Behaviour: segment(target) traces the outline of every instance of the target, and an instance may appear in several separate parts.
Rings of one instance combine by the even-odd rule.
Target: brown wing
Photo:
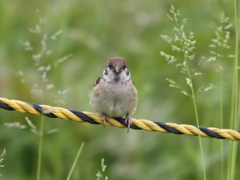
[[[94,85],[94,87],[99,83],[102,77],[101,75],[97,80]]]

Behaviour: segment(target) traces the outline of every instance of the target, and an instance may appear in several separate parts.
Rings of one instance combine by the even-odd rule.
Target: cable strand
[[[84,111],[70,110],[60,107],[54,107],[46,105],[40,105],[33,103],[29,103],[17,100],[11,100],[4,98],[0,98],[0,108],[11,111],[17,111],[23,113],[29,113],[37,115],[44,115],[50,118],[59,118],[65,120],[72,120],[78,122],[87,122],[91,124],[103,124],[103,122],[100,115],[89,112]],[[151,121],[143,119],[136,119],[132,118],[132,124],[130,128],[137,130],[156,131],[164,133],[171,133],[179,135],[183,134],[193,136],[198,136],[199,134],[203,137],[210,137],[218,139],[226,139],[238,141],[240,140],[240,131],[237,131],[229,129],[220,129],[211,127],[211,128],[193,126],[193,125],[180,124],[159,122],[155,121]],[[128,128],[124,118],[119,117],[117,118],[111,118],[106,122],[106,126],[115,126],[121,128]]]

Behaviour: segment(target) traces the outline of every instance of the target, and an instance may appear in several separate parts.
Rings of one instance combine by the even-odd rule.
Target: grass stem
[[[39,139],[40,137],[39,141],[38,154],[37,170],[37,178],[35,179],[40,180],[41,170],[42,154],[43,144],[44,128],[44,116],[41,116],[41,121],[40,130]]]
[[[200,134],[200,129],[199,131],[198,138],[199,138],[200,154],[201,152],[202,165],[204,180],[208,179],[206,177],[205,163],[204,158],[203,148]],[[200,127],[199,122],[198,112],[196,102],[194,89],[193,85],[190,86],[192,97],[194,108],[195,115],[197,126]],[[187,61],[187,59],[185,59],[187,72],[188,74],[188,76],[192,83],[192,78],[191,74]]]
[[[81,153],[82,149],[84,145],[84,142],[82,142],[82,143],[75,158],[74,161],[74,162],[67,177],[67,180],[70,180],[71,176],[76,165],[77,161],[78,160]]]
[[[234,62],[233,81],[232,102],[232,107],[231,124],[231,128],[236,130],[239,126],[238,115],[238,102],[239,104],[238,89],[238,53],[239,43],[238,45],[239,40],[239,36],[238,21],[239,21],[238,14],[238,4],[237,0],[234,0],[234,6],[235,24],[235,55]],[[231,153],[228,166],[229,166],[228,171],[228,180],[234,180],[236,166],[236,162],[237,150],[238,147],[236,142],[231,142]]]

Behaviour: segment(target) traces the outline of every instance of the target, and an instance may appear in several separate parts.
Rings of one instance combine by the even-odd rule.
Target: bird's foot
[[[105,128],[106,123],[108,120],[108,116],[104,113],[102,113],[101,116],[103,123],[103,124]]]
[[[132,120],[129,114],[127,112],[125,120],[125,124],[127,124],[128,130],[127,132],[129,132],[130,127],[132,124]]]

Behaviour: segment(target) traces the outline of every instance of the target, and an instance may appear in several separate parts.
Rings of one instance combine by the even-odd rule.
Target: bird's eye
[[[124,65],[123,68],[124,70],[126,67],[126,65]]]
[[[111,69],[114,67],[111,65],[107,66]]]

